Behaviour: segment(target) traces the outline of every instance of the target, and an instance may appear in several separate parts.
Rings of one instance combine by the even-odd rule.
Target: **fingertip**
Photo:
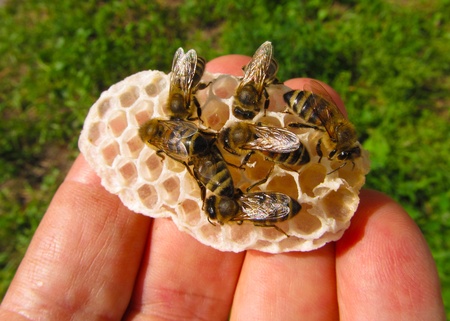
[[[99,184],[100,180],[99,176],[94,171],[86,160],[83,154],[80,153],[74,162],[70,170],[65,179],[65,181],[69,181],[78,182],[85,184]]]
[[[208,62],[206,66],[206,70],[212,73],[222,73],[229,74],[235,76],[242,76],[243,72],[242,68],[252,59],[247,56],[235,54],[231,55],[227,55],[218,57]]]

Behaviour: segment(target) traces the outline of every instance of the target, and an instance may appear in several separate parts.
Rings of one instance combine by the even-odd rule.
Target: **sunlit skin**
[[[386,195],[372,190],[362,190],[360,205],[349,228],[341,239],[312,252],[296,252],[273,255],[256,251],[239,253],[221,252],[200,243],[187,234],[179,231],[170,219],[154,219],[133,213],[122,204],[118,197],[109,193],[101,186],[99,179],[80,154],[54,197],[37,231],[0,307],[0,320],[200,320],[354,320],[445,320],[440,286],[435,264],[424,238],[416,224],[401,207]],[[242,66],[249,62],[250,57],[233,55],[217,58],[206,65],[209,71],[242,75]],[[305,79],[298,78],[285,81],[286,85],[294,89],[301,89]],[[344,109],[342,102],[333,90],[327,86],[339,108]]]

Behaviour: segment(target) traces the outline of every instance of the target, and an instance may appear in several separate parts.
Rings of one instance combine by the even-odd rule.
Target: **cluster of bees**
[[[310,159],[309,153],[296,134],[288,129],[303,127],[325,132],[316,145],[317,153],[322,160],[324,150],[329,151],[327,158],[331,160],[337,159],[343,163],[335,171],[361,156],[361,151],[353,125],[345,118],[331,98],[318,82],[311,82],[311,87],[306,90],[293,90],[285,93],[283,97],[286,103],[286,112],[300,116],[301,122],[294,122],[283,128],[252,122],[256,115],[267,110],[269,103],[269,96],[266,89],[269,85],[280,83],[276,77],[278,65],[272,56],[272,46],[270,42],[265,42],[257,50],[249,63],[243,67],[244,75],[235,91],[232,113],[239,120],[215,132],[202,126],[201,113],[202,109],[196,97],[196,92],[210,85],[201,81],[205,67],[206,61],[192,49],[185,53],[181,47],[176,51],[172,65],[169,94],[167,102],[167,119],[154,118],[139,127],[139,137],[148,145],[157,150],[157,154],[163,158],[167,156],[185,165],[188,171],[195,179],[200,187],[204,210],[211,224],[249,221],[257,226],[272,227],[289,236],[274,223],[288,220],[300,212],[301,206],[298,201],[283,193],[266,191],[262,192],[250,192],[254,187],[267,181],[267,177],[253,184],[244,191],[235,187],[229,168],[231,166],[244,170],[251,156],[256,153],[261,155],[264,159],[289,169],[308,163]],[[239,166],[229,163],[225,160],[219,147],[226,153],[242,156],[242,161]]]

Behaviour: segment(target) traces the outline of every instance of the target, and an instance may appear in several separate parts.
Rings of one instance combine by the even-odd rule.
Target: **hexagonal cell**
[[[115,158],[119,155],[120,151],[119,144],[115,141],[113,141],[108,144],[102,147],[101,148],[101,153],[104,161],[106,165],[110,166],[112,165]]]
[[[198,204],[198,202],[191,199],[184,199],[186,200],[182,201],[179,207],[181,213],[179,213],[180,219],[181,219],[186,222],[190,225],[194,226],[198,225],[201,218],[201,211],[202,211]]]
[[[314,190],[316,187],[324,182],[327,174],[327,169],[322,165],[318,163],[310,163],[304,167],[300,174],[299,179],[301,191],[311,197],[314,197]]]
[[[355,204],[355,197],[357,197],[355,194],[343,187],[341,187],[336,191],[331,191],[322,199],[323,207],[326,213],[327,217],[335,219],[336,221],[345,222],[349,221],[353,214],[353,208]]]
[[[88,138],[89,142],[96,146],[98,146],[100,143],[104,135],[105,128],[105,124],[101,122],[94,122],[90,127],[88,131]]]
[[[273,191],[283,193],[295,199],[299,199],[299,192],[297,187],[296,178],[298,177],[296,173],[292,172],[292,173],[286,172],[285,176],[280,176],[282,175],[271,177],[269,182],[265,189],[268,191]]]
[[[123,139],[121,140],[124,142],[122,151],[123,156],[128,157],[136,158],[144,147],[145,147],[145,145],[139,137],[135,134],[132,133],[136,130],[131,130],[133,131],[127,131],[124,135]]]
[[[148,96],[152,97],[157,96],[160,92],[164,90],[167,85],[167,81],[163,78],[160,76],[156,76],[149,84],[145,86],[145,91]]]
[[[231,97],[235,94],[235,91],[239,83],[237,79],[235,77],[231,77],[228,75],[221,75],[211,84],[212,88],[213,94],[219,98],[223,99],[227,99]]]
[[[173,204],[177,202],[179,198],[180,194],[180,182],[178,178],[179,177],[173,176],[163,181],[161,185],[164,191],[166,196],[164,199],[168,204]]]
[[[252,223],[248,222],[244,222],[243,224],[239,225],[235,223],[228,223],[233,225],[230,229],[230,239],[234,240],[236,243],[244,245],[246,244],[250,244],[254,241],[255,237],[252,232],[255,228],[255,227]]]
[[[139,88],[134,86],[130,86],[123,92],[119,95],[119,99],[121,106],[125,108],[129,107],[134,104],[137,99],[139,98]]]
[[[201,118],[203,121],[205,126],[213,130],[218,131],[222,128],[230,117],[229,109],[228,105],[227,105],[219,100],[211,99],[202,107],[202,114]]]
[[[121,111],[118,111],[111,115],[107,123],[108,127],[112,134],[116,137],[120,136],[127,127],[128,125],[126,113]]]
[[[105,98],[104,100],[97,102],[97,111],[100,118],[103,118],[106,114],[111,108],[111,103],[110,98]]]
[[[137,190],[140,202],[146,207],[150,209],[154,209],[158,202],[158,193],[155,187],[151,185],[147,184],[143,184],[145,185],[140,186]]]
[[[138,174],[137,176],[137,171],[136,166],[131,162],[125,161],[120,163],[123,163],[119,165],[116,167],[124,185],[128,185],[128,186],[132,184],[136,181]]]
[[[295,230],[299,233],[305,235],[310,235],[322,228],[322,223],[319,218],[309,213],[309,210],[312,206],[308,204],[302,204],[302,209],[292,221],[291,224],[293,224]]]
[[[162,158],[157,155],[153,150],[147,150],[145,155],[140,157],[143,161],[138,163],[139,169],[139,174],[150,181],[154,181],[158,179],[162,173],[163,167],[163,162]]]
[[[165,155],[164,163],[168,171],[176,173],[180,173],[186,170],[186,166],[182,163],[171,158]]]
[[[140,126],[152,118],[153,118],[154,110],[154,104],[152,101],[148,100],[141,100],[135,105],[137,106],[133,106],[131,112],[130,110],[130,115],[134,115],[135,116],[130,118],[130,123],[134,125]]]

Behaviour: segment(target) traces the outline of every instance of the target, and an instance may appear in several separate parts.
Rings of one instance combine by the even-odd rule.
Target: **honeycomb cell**
[[[104,135],[103,133],[105,129],[105,127],[104,123],[100,122],[94,122],[90,127],[88,131],[88,139],[94,146],[98,146]]]
[[[325,210],[327,217],[331,217],[337,221],[348,221],[349,217],[353,216],[353,211],[355,196],[352,192],[341,186],[337,191],[331,191],[324,197],[322,201],[324,210]]]
[[[175,173],[180,173],[186,170],[186,168],[184,164],[171,158],[167,156],[166,159],[165,164],[168,171]]]
[[[180,205],[181,210],[181,214],[185,219],[185,220],[189,225],[193,226],[197,226],[202,218],[201,215],[202,210],[199,206],[198,202],[191,199],[185,199]]]
[[[154,186],[149,184],[145,184],[137,188],[137,193],[139,197],[139,201],[147,208],[150,209],[154,209],[158,202],[158,192]]]
[[[204,122],[204,126],[212,130],[218,131],[223,128],[228,119],[230,114],[228,105],[227,105],[219,100],[215,99],[210,99],[202,109],[202,114],[201,118]]]
[[[164,167],[162,158],[157,155],[155,151],[153,153],[145,155],[144,156],[144,161],[141,172],[140,173],[143,177],[148,179],[149,181],[153,181],[159,178],[162,172],[163,168]]]
[[[179,179],[175,176],[173,176],[163,181],[161,185],[165,192],[166,196],[165,200],[168,204],[172,204],[178,201],[180,194],[180,183]]]
[[[295,177],[297,177],[297,173],[290,173],[286,172],[283,176],[278,175],[271,178],[266,188],[266,190],[270,191],[274,191],[283,193],[297,200],[299,193]]]
[[[231,77],[228,75],[220,75],[212,84],[212,90],[214,95],[221,99],[227,99],[232,97],[233,96],[238,85],[238,81],[235,77]]]
[[[139,102],[138,102],[136,106],[131,108],[135,109],[131,112],[134,114],[134,121],[132,117],[131,120],[133,120],[131,124],[135,125],[140,126],[152,118],[154,111],[154,103],[151,101],[147,100],[143,100]]]
[[[302,204],[302,209],[292,221],[294,228],[299,234],[306,235],[310,235],[322,228],[322,223],[318,217],[309,213],[309,208],[312,206],[308,204]]]
[[[167,81],[161,77],[160,76],[156,76],[152,81],[151,83],[150,83],[144,88],[146,93],[149,97],[154,97],[161,93],[167,85]]]
[[[130,86],[127,90],[120,94],[119,99],[121,106],[125,108],[132,106],[139,97],[139,88],[135,86]]]
[[[119,155],[120,151],[119,144],[115,141],[113,141],[102,148],[101,149],[101,154],[103,158],[104,163],[108,166],[112,165],[115,158]]]
[[[126,186],[132,185],[136,180],[138,175],[137,176],[137,171],[136,167],[134,163],[126,161],[119,165],[118,166],[118,172],[122,180],[122,183]]]
[[[97,111],[100,118],[103,118],[112,107],[111,106],[111,100],[108,98],[105,99],[97,103]]]
[[[327,169],[323,165],[316,163],[310,163],[304,167],[300,174],[299,179],[301,191],[311,197],[314,197],[314,190],[316,187],[324,182],[327,174]]]
[[[108,127],[110,131],[111,129],[112,135],[116,137],[120,136],[127,127],[128,125],[126,113],[121,111],[118,111],[113,114],[110,118],[108,122]]]

